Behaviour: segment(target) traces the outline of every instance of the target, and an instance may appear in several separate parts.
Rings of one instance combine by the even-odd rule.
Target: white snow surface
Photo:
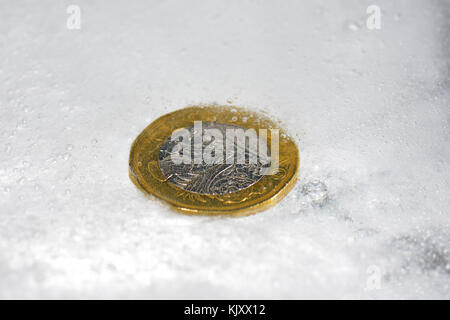
[[[0,11],[0,298],[265,298],[270,299],[329,298],[371,299],[390,298],[450,298],[450,68],[450,2],[418,0],[262,1],[180,1],[43,1],[1,0]],[[299,182],[278,205],[261,213],[242,218],[187,216],[174,212],[158,200],[147,198],[128,178],[128,159],[131,143],[145,126],[165,113],[193,104],[209,103],[227,104],[230,99],[235,105],[265,112],[280,120],[299,145],[301,160]],[[366,29],[366,8],[373,3],[381,7],[381,30]],[[78,4],[81,10],[81,30],[67,30],[67,5]]]

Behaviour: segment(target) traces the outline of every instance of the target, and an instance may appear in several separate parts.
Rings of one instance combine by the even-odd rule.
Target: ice
[[[167,1],[72,1],[81,8],[81,30],[67,30],[67,1],[1,1],[0,6],[0,244],[0,298],[416,298],[450,298],[450,150],[449,145],[450,105],[449,68],[450,48],[450,3],[446,1],[405,0],[387,1]],[[280,120],[299,144],[301,168],[298,184],[280,204],[260,214],[242,218],[183,216],[168,209],[164,204],[144,196],[128,179],[127,165],[130,143],[147,124],[167,112],[192,104],[213,102],[241,106],[263,111]],[[366,29],[367,7],[373,3],[381,7],[381,30]]]

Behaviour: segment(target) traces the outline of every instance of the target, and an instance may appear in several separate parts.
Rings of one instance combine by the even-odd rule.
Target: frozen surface
[[[0,6],[0,298],[444,298],[450,298],[450,77],[450,1],[375,1],[382,9],[381,31],[366,29],[366,9],[373,1],[43,1],[2,0]],[[239,219],[184,216],[173,212],[157,201],[147,199],[129,180],[126,166],[131,142],[146,125],[159,116],[189,104],[214,102],[225,104],[229,100],[237,105],[265,111],[281,120],[298,142],[302,157],[300,180],[292,192],[278,205],[262,213]],[[81,30],[66,29],[67,5],[76,3],[81,9]]]

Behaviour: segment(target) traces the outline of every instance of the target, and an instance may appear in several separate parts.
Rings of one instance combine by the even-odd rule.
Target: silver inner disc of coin
[[[269,166],[270,159],[269,155],[259,156],[257,163],[249,163],[249,153],[252,152],[246,142],[245,146],[238,145],[235,139],[234,148],[234,153],[236,156],[238,148],[245,148],[246,160],[244,164],[238,164],[235,160],[230,163],[223,162],[218,164],[206,164],[204,160],[199,164],[194,164],[193,156],[191,158],[190,163],[185,163],[175,164],[171,156],[175,147],[180,141],[173,141],[171,136],[162,144],[159,154],[159,168],[168,181],[187,191],[202,194],[212,194],[210,195],[232,193],[249,187],[258,181],[263,177],[263,170]],[[226,136],[226,129],[244,129],[235,125],[210,122],[202,122],[202,138],[206,129],[217,129],[221,132],[224,140]],[[189,131],[191,139],[191,155],[194,154],[194,126],[186,128]],[[202,146],[202,152],[213,141],[204,141],[208,139],[203,139]],[[226,159],[226,146],[225,141],[221,141],[223,144],[223,159]]]

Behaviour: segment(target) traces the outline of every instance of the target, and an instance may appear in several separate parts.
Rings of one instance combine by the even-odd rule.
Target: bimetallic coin
[[[189,107],[164,115],[149,125],[136,139],[131,148],[129,163],[130,179],[143,191],[164,200],[181,212],[192,214],[226,214],[238,216],[261,211],[280,200],[295,184],[299,168],[299,159],[298,150],[292,139],[273,121],[264,115],[240,108],[229,106],[213,106]]]

